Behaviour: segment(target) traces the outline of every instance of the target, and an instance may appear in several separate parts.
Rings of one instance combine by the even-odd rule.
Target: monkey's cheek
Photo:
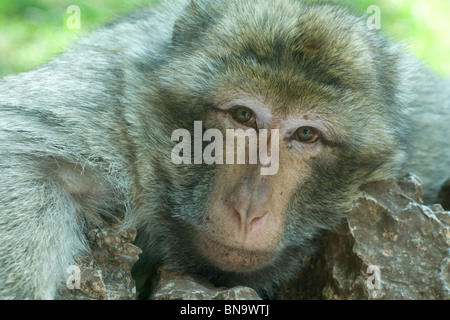
[[[248,272],[256,270],[264,266],[272,260],[274,256],[274,253],[269,251],[250,251],[239,248],[232,248],[224,245],[216,241],[205,235],[200,235],[198,243],[200,251],[206,260],[212,265],[224,271],[231,272]]]

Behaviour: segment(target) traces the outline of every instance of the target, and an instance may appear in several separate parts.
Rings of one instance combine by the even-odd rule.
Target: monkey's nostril
[[[256,226],[261,225],[262,223],[262,221],[263,217],[261,216],[262,217],[258,217],[254,218],[251,222],[251,225]]]
[[[266,214],[266,211],[260,207],[251,207],[248,209],[242,209],[238,206],[232,209],[231,216],[231,220],[234,226],[240,233],[244,234],[251,231],[255,228],[260,229],[264,224],[264,218]]]

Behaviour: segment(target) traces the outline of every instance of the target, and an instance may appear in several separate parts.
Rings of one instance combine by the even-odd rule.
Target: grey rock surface
[[[215,287],[211,284],[195,275],[182,273],[162,267],[160,270],[160,278],[159,285],[153,297],[154,300],[260,300],[260,298],[256,292],[252,289],[247,287],[239,286],[231,288]]]
[[[100,229],[90,229],[87,235],[89,241],[91,252],[83,257],[76,265],[79,271],[79,289],[64,282],[59,290],[59,295],[58,299],[67,300],[127,300],[136,298],[136,290],[135,283],[131,276],[131,268],[138,259],[141,250],[132,244],[136,235],[136,230],[127,230],[119,234],[117,228],[111,227]]]
[[[297,279],[283,288],[280,298],[291,299],[301,298],[306,299],[450,299],[450,213],[445,211],[439,204],[428,207],[421,204],[421,182],[415,177],[410,175],[402,179],[391,179],[370,184],[365,186],[363,195],[359,198],[356,205],[347,215],[347,221],[334,231],[327,234],[317,255],[306,261],[304,270]]]

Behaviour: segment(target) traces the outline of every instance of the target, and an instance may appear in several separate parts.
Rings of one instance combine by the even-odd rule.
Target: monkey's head
[[[304,3],[290,0],[225,1],[191,2],[174,26],[172,43],[169,49],[170,60],[159,67],[160,85],[153,90],[159,93],[160,101],[173,118],[167,124],[168,132],[180,128],[189,129],[194,140],[194,121],[202,121],[203,134],[207,129],[218,129],[226,140],[226,129],[255,129],[258,142],[267,141],[269,153],[274,144],[278,145],[278,171],[274,174],[261,175],[261,168],[268,168],[268,164],[250,164],[247,158],[244,164],[227,164],[225,147],[227,142],[223,141],[223,164],[171,164],[170,206],[169,219],[151,228],[156,242],[165,242],[160,252],[170,266],[203,274],[215,283],[229,285],[243,284],[261,289],[290,276],[301,263],[302,254],[311,250],[311,242],[322,230],[332,228],[340,222],[356,197],[360,186],[366,182],[388,176],[404,153],[401,148],[402,118],[400,97],[396,96],[398,54],[374,31],[368,30],[364,20],[339,7]],[[267,139],[260,134],[267,129]],[[251,151],[247,141],[245,152]]]

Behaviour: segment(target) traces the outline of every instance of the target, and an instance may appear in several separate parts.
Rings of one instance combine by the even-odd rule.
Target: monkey
[[[55,299],[66,269],[89,250],[84,231],[90,223],[101,227],[120,210],[123,228],[137,228],[136,244],[144,251],[133,269],[140,298],[151,298],[151,285],[155,268],[162,263],[173,269],[198,274],[218,286],[244,285],[254,288],[263,297],[271,298],[282,283],[290,280],[301,267],[303,255],[313,252],[319,235],[341,223],[366,183],[411,172],[423,179],[426,200],[431,201],[449,166],[450,106],[449,83],[436,75],[397,44],[391,42],[377,30],[369,30],[363,17],[338,4],[295,0],[174,0],[134,13],[95,31],[49,62],[25,73],[5,77],[0,84],[0,299]],[[224,134],[229,129],[253,130],[259,140],[265,129],[268,147],[278,142],[278,170],[275,174],[261,175],[264,163],[173,163],[173,150],[182,140],[171,140],[174,130],[185,129],[194,137],[194,124],[200,120],[203,134],[212,128]]]

